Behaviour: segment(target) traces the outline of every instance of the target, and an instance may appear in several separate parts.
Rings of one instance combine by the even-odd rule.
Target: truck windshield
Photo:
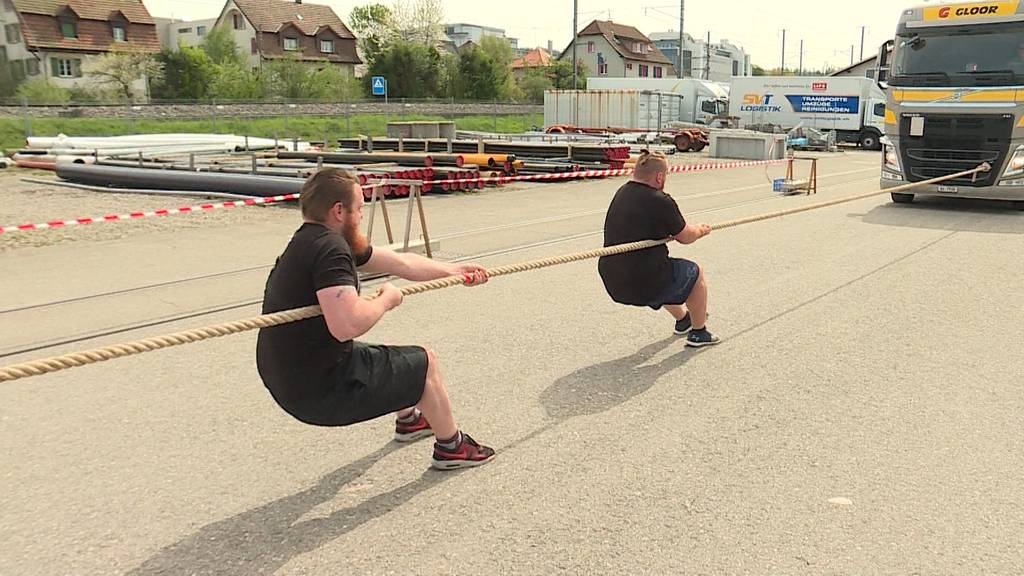
[[[1024,22],[994,25],[935,28],[908,32],[897,36],[889,85],[894,86],[940,86],[973,87],[1019,85],[1024,78]]]

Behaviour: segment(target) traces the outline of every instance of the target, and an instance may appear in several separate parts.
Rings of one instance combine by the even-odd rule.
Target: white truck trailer
[[[786,132],[800,125],[822,131],[835,131],[837,142],[858,143],[863,149],[880,150],[885,118],[885,95],[873,79],[862,77],[820,77],[763,76],[759,77],[736,77],[732,79],[730,92],[733,103],[733,115],[740,117],[740,127],[774,125]]]
[[[729,109],[729,86],[711,81],[689,78],[622,78],[592,77],[587,80],[587,90],[637,90],[642,92],[672,94],[680,96],[678,121],[711,126],[725,124]]]

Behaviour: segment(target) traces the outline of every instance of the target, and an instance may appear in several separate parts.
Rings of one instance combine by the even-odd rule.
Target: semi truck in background
[[[876,65],[878,85],[887,93],[881,181],[883,189],[949,175],[989,163],[991,171],[914,189],[914,193],[892,193],[893,202],[911,202],[916,194],[1015,201],[1017,209],[1024,209],[1024,19],[1024,1],[995,1],[991,2],[929,4],[903,10],[893,39],[881,47]]]
[[[739,117],[739,127],[762,127],[769,125],[788,131],[800,125],[822,131],[835,131],[837,142],[855,143],[864,149],[881,150],[880,142],[884,131],[885,93],[871,77],[835,77],[755,76],[732,78],[730,91],[734,114]]]
[[[592,77],[587,80],[587,90],[635,90],[652,93],[673,94],[679,97],[679,117],[674,121],[705,125],[711,127],[726,127],[729,119],[729,85],[692,78],[622,78]]]

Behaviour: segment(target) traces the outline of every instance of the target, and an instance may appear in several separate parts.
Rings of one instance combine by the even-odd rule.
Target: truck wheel
[[[706,144],[702,141],[695,141],[691,147],[691,150],[698,153],[702,151],[706,146]]]
[[[692,141],[691,137],[687,134],[680,134],[674,137],[674,143],[677,150],[681,152],[685,152],[689,151],[692,145]]]
[[[909,203],[913,202],[914,194],[896,193],[891,193],[891,197],[893,202],[898,203]]]
[[[869,150],[881,150],[880,138],[874,131],[861,133],[859,140],[859,144],[862,149]]]

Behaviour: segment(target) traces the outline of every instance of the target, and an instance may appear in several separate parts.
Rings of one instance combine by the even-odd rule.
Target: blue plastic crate
[[[782,192],[783,186],[785,179],[775,179],[772,181],[773,185],[773,192]]]

